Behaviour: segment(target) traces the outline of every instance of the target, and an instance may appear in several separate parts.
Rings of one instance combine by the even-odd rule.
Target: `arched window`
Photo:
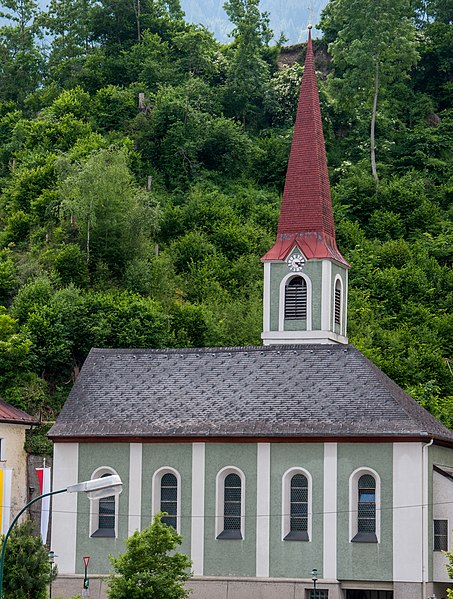
[[[243,482],[244,478],[242,472],[230,468],[226,468],[217,475],[217,516],[216,539],[243,539],[244,519],[244,486]]]
[[[342,299],[342,287],[340,279],[337,279],[335,283],[334,300],[334,320],[336,324],[341,326],[341,317],[342,305],[341,307]]]
[[[112,495],[95,500],[91,500],[90,505],[91,516],[90,519],[90,533],[91,537],[117,537],[118,508],[119,496]],[[92,479],[111,476],[117,473],[109,468],[99,468],[92,474]]]
[[[177,525],[177,507],[178,485],[176,476],[172,473],[165,473],[161,479],[161,493],[160,508],[162,512],[166,512],[168,514],[162,518],[162,522],[173,527],[176,531]]]
[[[284,474],[282,494],[283,502],[283,520],[282,539],[288,541],[309,541],[311,530],[311,477],[308,472],[300,468],[292,468]]]
[[[181,477],[178,471],[170,467],[163,467],[156,471],[153,476],[152,487],[152,514],[153,516],[160,512],[164,512],[167,514],[162,517],[162,522],[173,527],[179,534],[181,530]]]
[[[351,476],[350,489],[350,495],[351,517],[350,525],[351,541],[369,543],[378,542],[380,533],[380,479],[376,472],[369,469],[359,469]]]
[[[295,276],[288,280],[285,287],[285,308],[284,315],[285,319],[294,320],[307,320],[307,285],[305,279],[300,276]]]
[[[376,484],[373,476],[369,474],[363,474],[358,481],[358,522],[357,527],[359,533],[376,533]]]

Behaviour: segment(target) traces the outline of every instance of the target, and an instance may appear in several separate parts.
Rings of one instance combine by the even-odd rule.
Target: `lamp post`
[[[81,492],[85,492],[90,499],[98,499],[119,494],[122,487],[122,481],[118,475],[112,475],[112,476],[95,479],[71,485],[64,489],[49,492],[41,495],[33,499],[22,508],[15,517],[8,529],[3,541],[0,557],[0,599],[3,597],[3,574],[4,560],[7,542],[12,530],[22,514],[33,504],[42,498],[67,492],[70,493]]]
[[[53,576],[54,566],[55,557],[57,557],[54,551],[50,550],[48,553],[48,558],[50,566],[50,572],[49,593],[49,599],[52,599],[52,580]]]
[[[313,590],[313,599],[317,599],[317,593],[316,584],[318,579],[317,576],[317,569],[313,569],[312,572]]]

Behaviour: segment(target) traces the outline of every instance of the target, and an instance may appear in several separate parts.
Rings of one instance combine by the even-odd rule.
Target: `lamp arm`
[[[30,506],[41,499],[49,496],[58,494],[63,493],[67,491],[67,489],[62,489],[60,490],[52,491],[41,495],[33,499],[24,506],[18,513],[13,520],[8,529],[6,533],[3,541],[1,553],[0,558],[0,599],[2,599],[3,593],[3,573],[4,559],[6,548],[7,541],[10,535],[13,528],[20,517]]]

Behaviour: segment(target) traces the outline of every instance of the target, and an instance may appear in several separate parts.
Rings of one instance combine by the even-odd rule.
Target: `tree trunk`
[[[137,40],[140,44],[141,38],[141,9],[140,0],[133,0],[133,4],[136,20],[137,36]]]
[[[373,101],[372,117],[371,121],[370,140],[371,163],[372,175],[376,182],[378,182],[378,176],[376,167],[375,146],[375,128],[376,120],[377,104],[379,85],[379,56],[376,57],[375,76],[374,94]]]

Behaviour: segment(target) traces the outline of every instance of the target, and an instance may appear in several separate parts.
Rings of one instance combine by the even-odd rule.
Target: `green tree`
[[[366,0],[356,3],[352,3],[345,0],[334,0],[328,6],[324,14],[321,26],[331,40],[329,47],[335,69],[335,77],[334,82],[337,86],[337,97],[347,103],[352,101],[370,109],[370,152],[371,168],[374,179],[378,180],[375,149],[376,123],[379,96],[383,89],[395,82],[404,80],[412,66],[416,63],[417,55],[415,40],[415,27],[412,19],[409,0]]]
[[[62,199],[61,206],[64,217],[70,216],[86,252],[87,261],[103,262],[108,266],[113,274],[120,274],[127,261],[133,259],[141,249],[145,239],[151,237],[158,231],[158,210],[150,195],[135,186],[128,164],[128,157],[123,150],[109,149],[94,153],[84,162],[73,165],[63,163],[59,166],[63,172],[60,190]],[[64,169],[69,167],[69,174],[65,176]]]
[[[56,568],[51,572],[48,559],[48,552],[40,537],[35,536],[32,521],[28,520],[14,528],[8,541],[5,557],[3,587],[5,596],[9,599],[44,599],[48,598],[47,586],[57,575]]]
[[[259,0],[227,0],[223,6],[234,28],[231,34],[235,39],[231,49],[230,64],[227,72],[225,101],[227,110],[230,116],[240,116],[245,126],[251,117],[256,117],[261,104],[264,87],[270,76],[270,66],[263,58],[264,50],[268,45],[273,34],[269,26],[269,16],[267,12],[261,13],[259,9]]]
[[[4,10],[0,10],[0,17],[5,20],[6,24],[0,27],[0,54],[2,58],[0,62],[0,99],[14,100],[21,105],[26,94],[35,90],[42,78],[44,63],[43,57],[36,44],[36,36],[40,31],[37,23],[38,5],[34,0],[3,0],[1,6]]]
[[[182,539],[173,528],[161,522],[161,515],[157,515],[151,525],[141,532],[136,531],[126,542],[126,552],[118,557],[110,557],[115,572],[110,578],[108,595],[109,599],[164,599],[182,599],[189,596],[189,592],[182,586],[190,577],[189,569],[191,565],[190,559],[184,554],[174,551],[180,544]]]

